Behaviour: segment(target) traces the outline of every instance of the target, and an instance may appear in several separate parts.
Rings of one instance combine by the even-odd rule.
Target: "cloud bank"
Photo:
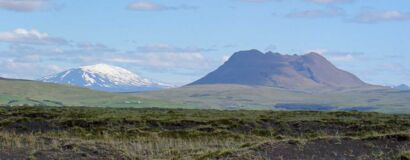
[[[18,43],[27,44],[47,45],[66,44],[67,42],[66,40],[62,38],[49,36],[49,34],[47,33],[42,32],[38,31],[35,29],[24,29],[20,28],[12,31],[4,32],[0,32],[0,42]]]
[[[158,3],[146,1],[136,1],[131,3],[126,7],[130,10],[137,11],[156,11],[175,10],[188,10],[197,9],[197,7],[193,6],[182,5],[176,6],[171,6],[163,5]]]
[[[345,15],[345,11],[339,8],[330,8],[326,10],[319,9],[315,10],[308,10],[293,12],[289,13],[284,17],[291,18],[328,18],[341,16]]]
[[[4,9],[9,10],[20,12],[30,12],[39,10],[43,9],[47,7],[49,3],[49,0],[0,0],[0,9]]]
[[[345,3],[350,3],[355,1],[353,0],[305,0],[308,2],[319,4],[330,4]]]
[[[353,22],[364,23],[378,23],[382,22],[401,21],[409,21],[410,19],[410,12],[404,12],[396,10],[388,10],[386,11],[368,11],[362,12],[358,14],[353,18]]]

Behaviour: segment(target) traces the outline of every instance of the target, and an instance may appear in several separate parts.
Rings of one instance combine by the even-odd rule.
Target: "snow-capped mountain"
[[[40,79],[41,81],[46,82],[62,84],[66,84],[83,87],[89,88],[95,90],[111,92],[134,92],[152,90],[156,90],[166,88],[171,88],[172,85],[154,82],[146,78],[142,77],[123,68],[109,65],[105,64],[97,64],[95,65],[85,66],[78,68],[71,69],[49,76]]]

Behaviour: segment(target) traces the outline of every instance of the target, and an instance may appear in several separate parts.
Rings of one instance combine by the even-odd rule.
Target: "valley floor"
[[[238,110],[234,111],[207,110],[163,109],[96,108],[72,107],[0,107],[0,159],[313,159],[410,159],[410,115],[396,115],[376,113],[344,112],[269,111]]]

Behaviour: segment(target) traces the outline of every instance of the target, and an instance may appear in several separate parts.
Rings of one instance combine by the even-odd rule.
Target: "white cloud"
[[[257,3],[261,3],[273,1],[283,1],[281,0],[239,0],[245,2]]]
[[[208,65],[204,57],[201,53],[166,53],[162,54],[148,53],[148,54],[136,56],[118,56],[111,59],[112,62],[130,63],[142,66],[146,68],[153,69],[163,69],[167,70],[180,69],[202,69]]]
[[[103,63],[118,64],[137,68],[143,71],[151,71],[172,73],[178,75],[190,73],[191,74],[206,71],[215,64],[219,64],[221,60],[214,61],[205,57],[203,53],[211,50],[193,47],[177,47],[172,45],[166,44],[147,45],[138,47],[134,50],[128,51],[113,49],[100,43],[83,43],[71,42],[70,45],[36,45],[17,43],[13,43],[17,40],[8,36],[4,36],[8,37],[0,41],[11,42],[8,47],[3,48],[0,52],[0,74],[6,77],[15,78],[22,78],[35,79],[59,71],[59,66],[50,66],[50,64],[58,64],[67,67],[76,67],[88,64]],[[38,39],[43,39],[49,35],[40,33],[34,35]]]
[[[103,44],[97,43],[92,43],[89,42],[85,43],[81,43],[77,44],[78,49],[86,51],[99,52],[99,53],[112,52],[116,52],[116,49],[111,48]]]
[[[318,48],[314,49],[310,49],[305,51],[305,53],[311,53],[312,52],[317,53],[321,55],[324,55],[327,51],[328,53],[328,49]]]
[[[319,48],[318,49],[314,49],[306,50],[305,53],[309,53],[312,52],[317,53],[321,55],[322,55],[327,58],[331,61],[336,62],[348,62],[356,60],[356,57],[364,54],[360,52],[345,52],[331,51],[327,49]]]
[[[113,54],[110,49],[101,44],[87,43],[75,45],[63,45],[59,46],[51,45],[31,45],[11,43],[8,48],[4,48],[4,50],[0,50],[0,73],[2,76],[12,78],[35,79],[61,71],[63,69],[58,65],[67,65],[73,67],[77,67],[87,63],[95,63],[106,62],[110,57],[108,56]]]
[[[138,2],[134,2],[128,5],[128,9],[139,11],[154,11],[163,10],[167,8],[168,7],[155,3],[151,2],[147,2],[137,1]]]
[[[61,38],[55,37],[50,37],[48,33],[40,32],[34,29],[29,30],[27,29],[14,29],[16,30],[5,32],[0,32],[0,42],[18,43],[27,44],[35,44],[48,45],[65,44],[68,42],[67,41]]]
[[[312,3],[323,4],[329,4],[344,3],[349,3],[355,1],[353,0],[305,0]]]
[[[345,55],[336,55],[338,56],[334,55],[329,57],[330,60],[333,61],[337,61],[342,62],[340,61],[349,62],[355,60],[355,57],[353,55],[349,54]]]
[[[265,49],[265,51],[275,51],[277,49],[276,45],[270,44],[272,45],[268,45]]]
[[[152,53],[144,56],[141,60],[140,64],[157,68],[170,68],[168,67],[174,68],[195,69],[204,67],[204,65],[206,65],[204,57],[201,53],[174,53],[156,54]]]
[[[137,52],[150,53],[156,53],[173,52],[184,52],[182,53],[189,52],[203,52],[213,50],[211,49],[207,49],[191,47],[187,47],[183,48],[174,46],[169,44],[151,44],[153,45],[149,45],[141,46],[137,47],[136,50]]]
[[[405,12],[394,10],[390,10],[386,11],[368,11],[362,12],[355,16],[353,19],[354,22],[363,23],[374,23],[390,21],[409,21],[410,19],[410,12]]]
[[[356,1],[354,0],[304,0],[311,3],[322,4],[329,4],[346,3],[350,3]],[[284,1],[282,0],[239,0],[244,2],[261,3],[270,2],[274,1],[279,2]]]
[[[169,53],[164,55],[150,54],[145,55],[131,58],[131,56],[118,56],[110,59],[111,62],[122,63],[126,63],[138,65],[148,69],[159,70],[163,70],[186,69],[198,69],[203,68],[206,64],[202,55],[198,53],[186,54],[173,53]]]
[[[286,15],[287,18],[322,18],[333,17],[342,16],[345,14],[344,10],[343,10],[339,8],[330,8],[326,10],[316,9],[318,10],[307,10],[296,12],[292,12]]]
[[[172,10],[184,10],[197,9],[197,7],[193,6],[182,5],[176,6],[168,6],[153,2],[145,1],[136,1],[132,3],[131,3],[126,7],[129,9],[135,11],[155,11]]]
[[[7,78],[11,78],[34,79],[39,77],[39,75],[47,75],[58,72],[62,71],[62,68],[57,65],[51,64],[44,64],[40,62],[34,61],[20,61],[19,59],[15,58],[10,58],[8,59],[0,59],[0,64],[2,67],[0,68],[0,72],[1,76],[3,76]]]
[[[23,12],[29,12],[39,10],[44,8],[47,7],[47,6],[49,2],[48,0],[0,0],[0,8],[3,9],[16,11]]]
[[[203,69],[209,67],[209,63],[204,56],[203,52],[209,51],[206,49],[187,47],[185,48],[177,47],[167,44],[157,44],[151,45],[141,46],[137,47],[135,51],[128,52],[122,55],[116,55],[110,60],[114,62],[129,63],[139,65],[149,69],[165,69],[169,70],[180,69]]]

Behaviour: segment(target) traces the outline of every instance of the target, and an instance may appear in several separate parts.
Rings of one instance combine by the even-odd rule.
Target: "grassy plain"
[[[313,106],[314,111],[316,105],[321,105],[316,110],[320,110],[322,105],[331,107],[331,110],[360,110],[365,107],[364,111],[373,111],[387,113],[410,113],[410,91],[401,91],[388,89],[374,88],[369,88],[352,90],[332,91],[324,91],[316,92],[288,90],[278,88],[254,86],[230,85],[205,85],[193,86],[157,91],[138,93],[109,93],[93,91],[88,89],[71,86],[21,80],[4,80],[0,79],[0,105],[17,106],[25,104],[35,106],[73,106],[104,107],[161,108],[211,109],[234,110],[240,109],[261,110],[283,110],[283,108],[274,107],[279,104],[300,104]]]
[[[174,103],[158,100],[151,100],[127,94],[118,94],[94,91],[84,88],[55,84],[23,80],[10,80],[0,79],[0,105],[17,106],[21,105],[44,106],[76,106],[99,107],[133,107],[137,108],[150,107],[175,108],[196,108],[192,105],[189,106],[178,103]]]
[[[188,86],[167,90],[140,93],[135,95],[150,99],[163,100],[195,106],[201,106],[204,108],[227,109],[251,109],[278,110],[274,105],[281,104],[300,104],[325,106],[329,106],[335,108],[331,110],[341,110],[355,108],[372,108],[365,111],[374,111],[388,113],[410,113],[410,91],[403,91],[388,89],[380,87],[362,88],[343,90],[324,90],[308,91],[310,90],[301,91],[270,87],[220,84],[221,85],[206,85]]]
[[[53,159],[57,158],[68,159],[282,159],[334,159],[341,158],[350,159],[360,157],[364,159],[396,159],[407,156],[410,149],[410,115],[395,115],[376,113],[341,112],[273,111],[249,110],[223,111],[219,110],[163,109],[153,108],[144,109],[130,108],[47,107],[46,107],[0,107],[0,157],[19,159]]]

